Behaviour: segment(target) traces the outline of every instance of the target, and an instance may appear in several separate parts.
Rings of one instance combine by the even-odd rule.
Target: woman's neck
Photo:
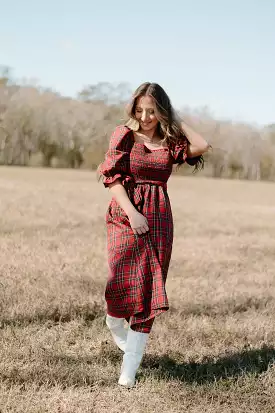
[[[148,139],[148,142],[153,142],[155,137],[156,139],[157,137],[157,127],[156,129],[148,131],[145,131],[141,129],[138,130],[138,133],[142,134],[144,137]]]

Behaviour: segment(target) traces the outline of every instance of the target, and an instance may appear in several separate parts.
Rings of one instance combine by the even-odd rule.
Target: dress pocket
[[[125,212],[115,200],[112,200],[110,203],[106,213],[106,219],[107,223],[120,224],[130,226],[129,218],[128,217]]]

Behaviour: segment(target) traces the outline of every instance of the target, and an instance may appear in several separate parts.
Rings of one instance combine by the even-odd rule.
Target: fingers
[[[132,229],[135,235],[136,234],[140,235],[144,234],[149,231],[148,219],[140,214],[139,214],[136,216],[132,217],[132,219],[130,219],[130,224]]]
[[[144,225],[143,227],[137,228],[137,231],[139,235],[144,234],[148,231],[149,231],[149,229],[148,225]]]
[[[145,224],[143,227],[143,231],[144,233],[148,231],[149,231],[149,227],[148,224]]]
[[[149,230],[149,228],[147,224],[146,224],[142,227],[140,227],[133,229],[133,231],[135,234],[142,235],[144,233],[148,232]]]

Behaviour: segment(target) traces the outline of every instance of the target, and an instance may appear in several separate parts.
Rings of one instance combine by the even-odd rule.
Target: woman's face
[[[154,107],[154,103],[153,99],[149,96],[142,96],[137,99],[135,111],[135,116],[138,121],[140,125],[140,129],[144,131],[145,132],[152,131],[156,129],[158,123],[158,119],[156,117]]]

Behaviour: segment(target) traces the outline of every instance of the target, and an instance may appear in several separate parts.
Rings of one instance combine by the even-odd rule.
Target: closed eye
[[[148,114],[154,114],[154,109],[148,109],[145,111],[150,113]],[[136,112],[139,113],[141,113],[143,110],[140,108],[136,108]]]

